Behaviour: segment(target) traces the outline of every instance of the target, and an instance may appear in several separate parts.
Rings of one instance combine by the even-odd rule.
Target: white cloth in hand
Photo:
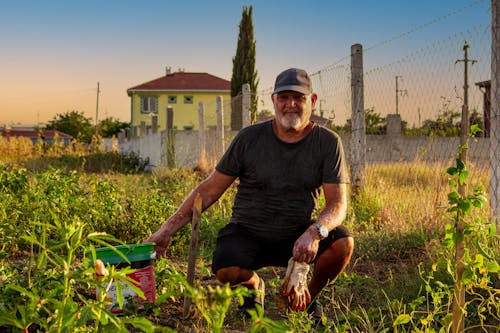
[[[311,302],[311,297],[307,285],[307,275],[309,271],[309,265],[304,262],[296,262],[292,257],[288,262],[287,270],[283,284],[280,289],[280,294],[288,299],[288,307],[295,311],[304,311],[309,303]]]

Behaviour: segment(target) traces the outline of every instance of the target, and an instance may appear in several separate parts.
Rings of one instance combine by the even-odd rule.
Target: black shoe
[[[244,297],[244,303],[238,307],[238,312],[244,316],[248,316],[248,312],[246,311],[250,310],[255,309],[256,306],[258,306],[264,311],[265,286],[264,280],[263,279],[259,277],[259,280],[255,295]]]
[[[323,313],[323,308],[321,304],[321,303],[316,300],[313,300],[309,305],[306,311],[312,318],[316,324],[321,323],[322,323]]]

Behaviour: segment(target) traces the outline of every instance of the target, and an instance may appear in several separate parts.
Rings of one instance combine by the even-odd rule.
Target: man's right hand
[[[154,233],[148,238],[143,242],[154,242],[155,244],[155,249],[157,256],[157,257],[161,257],[165,258],[166,256],[166,249],[169,245],[172,239],[172,236],[168,236],[164,234],[166,233],[160,229]]]

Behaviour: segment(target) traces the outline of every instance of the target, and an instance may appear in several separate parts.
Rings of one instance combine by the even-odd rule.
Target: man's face
[[[282,126],[284,130],[300,130],[304,128],[308,125],[313,108],[317,98],[316,94],[305,95],[294,91],[284,91],[272,95],[272,98],[275,110],[275,115],[278,125]]]

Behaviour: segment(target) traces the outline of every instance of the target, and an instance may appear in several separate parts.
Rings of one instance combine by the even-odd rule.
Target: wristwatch
[[[329,232],[328,228],[321,224],[317,222],[313,224],[314,228],[316,229],[317,233],[321,240],[322,240],[328,237],[329,233]]]

